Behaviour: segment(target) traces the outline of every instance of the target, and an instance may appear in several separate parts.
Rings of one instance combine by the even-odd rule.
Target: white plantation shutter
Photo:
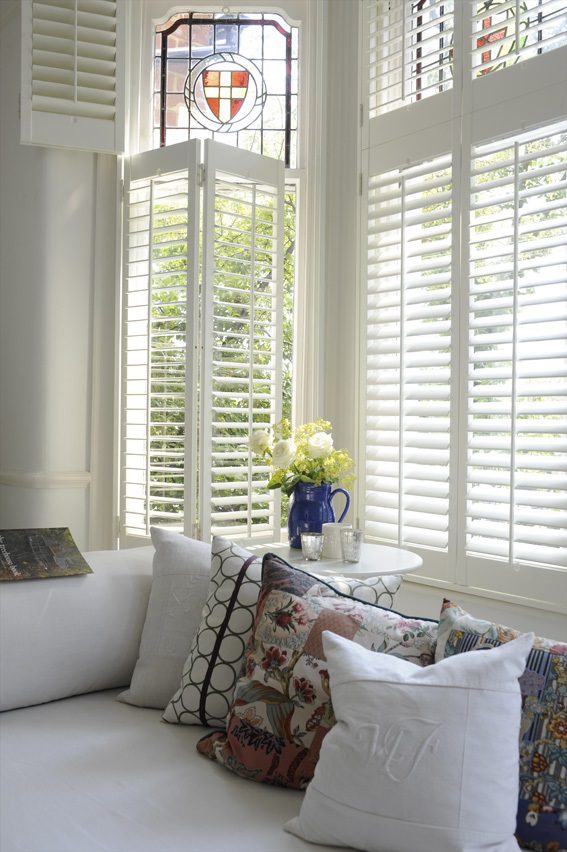
[[[472,164],[470,235],[468,430],[467,505],[467,553],[501,557],[512,563],[528,562],[567,566],[567,203],[567,122],[562,125],[475,149]]]
[[[472,76],[482,76],[557,48],[567,44],[567,0],[498,0],[475,0],[472,24]]]
[[[425,545],[446,550],[448,545],[451,322],[451,170],[450,157],[371,177],[369,187],[366,397],[366,536],[395,545]]]
[[[212,533],[270,541],[279,539],[280,522],[279,491],[266,491],[270,468],[249,453],[247,444],[252,428],[272,426],[281,416],[283,241],[283,206],[284,168],[281,162],[260,157],[247,151],[206,142],[206,171],[207,199],[204,209],[204,364],[202,385],[201,508],[201,533],[205,539]]]
[[[425,559],[421,577],[563,611],[567,606],[567,280],[567,0],[468,0],[454,4],[451,39],[452,83],[445,84],[440,60],[438,89],[432,84],[427,99],[406,81],[416,63],[415,42],[408,48],[408,23],[421,8],[414,0],[392,3],[369,0],[370,40],[370,120],[363,134],[368,216],[362,249],[367,275],[367,298],[360,318],[367,345],[360,466],[366,469],[359,495],[367,538],[413,548]],[[390,37],[406,44],[406,68]],[[439,194],[439,203],[428,203],[433,191]],[[379,20],[386,29],[380,44]]]
[[[452,51],[454,0],[414,0],[410,3],[399,0],[369,0],[367,20],[369,62],[369,113],[371,117],[423,99],[452,87]]]
[[[116,0],[22,0],[22,76],[21,99],[21,142],[115,153],[123,151],[124,115],[125,4]]]
[[[121,544],[131,536],[148,535],[152,524],[192,532],[196,497],[196,399],[198,380],[198,254],[199,197],[196,177],[198,173],[199,143],[194,141],[138,155],[129,160],[125,192],[123,319],[121,451]]]

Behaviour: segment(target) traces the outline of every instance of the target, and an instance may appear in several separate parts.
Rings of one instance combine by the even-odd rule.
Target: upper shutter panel
[[[21,99],[21,142],[26,143],[119,154],[124,148],[124,104],[125,4],[116,0],[22,0],[22,76]]]
[[[472,72],[474,77],[480,77],[557,48],[567,44],[567,0],[501,0],[497,3],[492,0],[477,0],[472,23]]]
[[[281,523],[279,491],[268,491],[266,485],[270,472],[269,466],[248,452],[248,438],[253,428],[268,428],[281,418],[283,250],[284,167],[281,162],[208,141],[206,145],[206,188],[204,214],[204,296],[202,408],[201,525],[201,536],[206,540],[211,533],[269,541],[278,540]]]
[[[567,184],[567,123],[485,146],[474,150],[471,194],[470,253],[467,512],[467,554],[501,558],[510,563],[535,563],[551,566],[567,566],[567,208],[565,199]]]
[[[369,537],[394,544],[448,548],[451,380],[451,273],[452,239],[451,230],[452,184],[450,156],[372,177],[369,186],[367,312],[366,412],[365,531]]]
[[[377,0],[368,1],[369,98],[369,117],[371,118],[452,88],[453,32],[454,4],[453,0]]]

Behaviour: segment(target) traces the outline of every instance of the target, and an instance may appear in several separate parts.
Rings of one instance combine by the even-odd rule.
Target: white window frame
[[[261,4],[250,2],[230,3],[231,12],[271,11],[285,16],[290,25],[299,26],[300,95],[299,99],[297,169],[285,169],[285,184],[294,184],[297,195],[297,212],[302,231],[296,233],[296,279],[293,363],[303,365],[294,374],[292,409],[294,420],[299,423],[322,416],[324,401],[324,317],[321,310],[324,287],[323,277],[325,246],[325,135],[326,123],[323,93],[325,87],[326,47],[324,38],[329,12],[327,0],[281,0],[276,4]],[[141,13],[129,16],[128,27],[129,61],[129,81],[128,100],[130,107],[126,122],[126,156],[152,148],[151,133],[152,87],[155,26],[177,12],[196,11],[222,12],[226,5],[215,0],[195,0],[182,6],[167,0],[141,0]],[[115,435],[114,480],[117,484],[113,514],[116,519],[116,535],[119,529],[120,501],[118,486],[120,479],[120,436],[117,428]],[[117,294],[116,352],[120,351],[121,331],[120,327],[121,301]],[[117,367],[115,390],[117,410],[121,410],[121,380]],[[121,258],[117,257],[117,270],[121,269]],[[124,244],[121,233],[117,245]]]
[[[473,81],[469,65],[455,66],[452,89],[407,107],[365,120],[361,132],[362,180],[361,208],[360,265],[362,272],[359,323],[359,402],[358,511],[363,524],[365,482],[366,396],[366,297],[368,181],[370,176],[453,151],[453,181],[461,190],[453,194],[453,275],[460,283],[459,292],[454,293],[454,321],[460,323],[460,351],[454,350],[452,376],[453,399],[458,401],[458,414],[453,416],[451,432],[451,471],[458,470],[459,482],[466,473],[466,390],[468,379],[468,301],[467,297],[468,267],[467,238],[460,242],[460,229],[466,232],[468,220],[470,158],[463,154],[487,139],[504,137],[531,127],[550,125],[567,116],[567,47],[560,48]],[[565,597],[567,569],[497,563],[498,575],[495,579],[495,561],[465,556],[463,486],[456,488],[460,500],[451,502],[449,521],[452,538],[446,553],[425,548],[410,547],[424,557],[424,570],[411,579],[423,584],[531,606],[555,612],[567,612]],[[470,59],[469,40],[466,17],[474,0],[455,3],[455,51]],[[361,25],[361,98],[364,114],[368,116],[368,72],[366,46],[368,27],[368,5],[365,1]],[[461,112],[461,93],[466,108]]]

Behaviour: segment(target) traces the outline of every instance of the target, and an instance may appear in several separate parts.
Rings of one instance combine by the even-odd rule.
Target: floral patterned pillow
[[[372,650],[392,654],[423,666],[433,662],[438,623],[434,620],[409,618],[393,611],[360,601],[327,587],[321,595],[321,580],[289,565],[272,553],[264,557],[262,583],[254,626],[245,657],[245,670],[236,685],[226,732],[215,732],[200,740],[197,750],[243,777],[266,783],[303,789],[312,778],[322,740],[335,722],[330,696],[329,679],[322,642],[322,631],[329,630]]]
[[[522,847],[537,852],[560,852],[567,849],[567,645],[536,637],[520,682],[522,697],[522,713],[520,749],[520,789],[517,819],[516,838]],[[435,657],[436,661],[470,650],[500,645],[518,637],[520,632],[504,626],[474,618],[456,604],[444,599],[439,625],[439,634]]]

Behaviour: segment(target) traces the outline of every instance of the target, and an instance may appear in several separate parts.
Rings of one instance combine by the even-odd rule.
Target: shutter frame
[[[267,462],[258,463],[249,453],[247,445],[249,433],[255,426],[275,424],[281,417],[283,332],[282,328],[283,262],[283,213],[285,174],[283,163],[241,149],[229,147],[207,140],[205,144],[205,180],[206,188],[203,220],[203,315],[202,328],[203,350],[201,388],[201,425],[199,522],[202,537],[206,540],[214,533],[261,542],[272,542],[280,539],[280,492],[265,489],[270,472]],[[271,395],[273,402],[268,424],[254,420],[254,402],[242,410],[247,412],[246,427],[239,438],[242,443],[239,452],[231,451],[235,464],[228,469],[236,476],[247,473],[248,489],[231,483],[233,489],[247,492],[241,498],[241,503],[248,499],[249,506],[246,511],[232,512],[227,524],[221,524],[223,505],[230,505],[231,493],[224,498],[215,498],[215,490],[228,490],[214,480],[223,438],[214,434],[213,402],[234,393],[214,390],[214,384],[223,378],[213,355],[213,343],[215,331],[214,301],[215,297],[215,189],[218,176],[224,174],[257,185],[265,184],[275,188],[276,198],[275,256],[273,262],[275,277],[272,326],[275,332],[271,353]],[[244,331],[242,340],[252,340],[255,334]],[[253,359],[249,360],[249,380],[252,384]],[[262,519],[267,514],[269,523],[255,524],[254,519]],[[250,398],[249,392],[239,392],[243,403]],[[269,510],[253,508],[258,503],[263,506],[268,502]],[[256,324],[252,316],[250,322]]]
[[[196,537],[197,453],[197,398],[199,359],[199,257],[200,191],[198,183],[201,144],[197,139],[174,146],[142,153],[129,158],[125,164],[123,307],[122,312],[122,370],[120,460],[120,546],[133,545],[138,537],[149,535],[150,526],[165,521],[151,507],[163,492],[162,504],[173,503],[182,509],[170,518],[169,526]],[[164,245],[157,240],[151,241],[155,220],[159,216],[158,203],[147,208],[140,218],[148,218],[147,228],[130,227],[130,192],[148,190],[150,200],[154,185],[183,180],[187,185],[186,209],[187,213],[186,248],[187,269],[179,285],[184,306],[183,319],[185,323],[183,371],[184,386],[177,389],[176,398],[183,412],[183,439],[180,445],[184,460],[181,484],[168,490],[166,470],[162,486],[158,479],[152,480],[151,431],[160,418],[152,419],[151,401],[156,394],[151,385],[161,378],[152,370],[158,364],[159,346],[152,347],[152,286],[154,279],[159,283],[160,271],[155,269],[157,258],[151,249]],[[173,399],[171,384],[177,380],[166,375],[169,361],[165,356],[163,381],[169,383],[168,395]],[[135,280],[131,291],[129,285],[129,261],[141,266],[132,271],[131,279],[146,278],[146,283]],[[147,253],[134,251],[145,245],[144,237],[148,234]],[[130,350],[129,344],[137,336],[141,345]],[[128,322],[138,323],[131,335],[128,331]],[[129,383],[139,382],[129,394]]]
[[[22,144],[29,144],[115,154],[123,152],[125,147],[125,75],[127,4],[120,0],[70,0],[63,5],[55,0],[21,0],[22,28],[21,48],[20,140]],[[44,56],[43,72],[33,62],[40,54]],[[69,56],[67,70],[61,67],[62,56]],[[93,37],[79,39],[79,33]]]

